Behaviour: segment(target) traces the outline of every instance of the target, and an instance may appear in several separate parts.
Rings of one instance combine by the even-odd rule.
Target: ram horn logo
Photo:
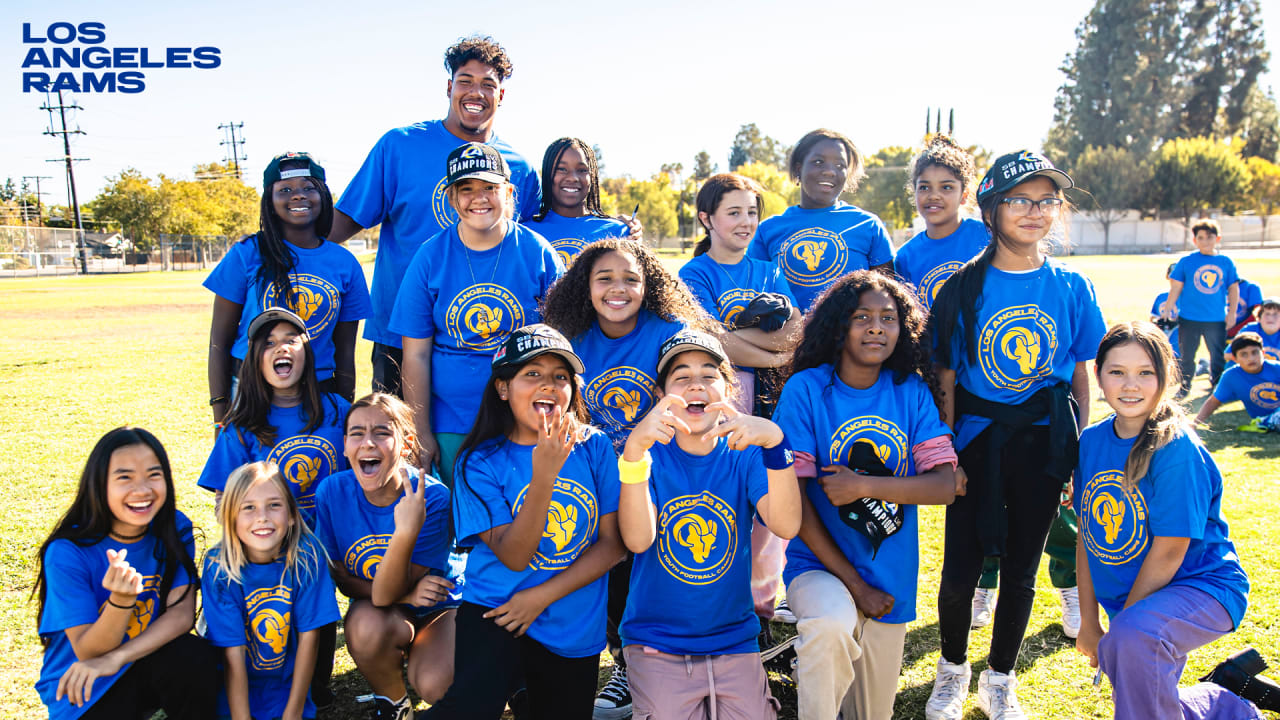
[[[293,311],[305,322],[309,322],[312,315],[320,308],[322,301],[321,295],[308,288],[299,286],[295,290],[291,304]]]
[[[716,538],[716,525],[695,514],[690,514],[680,519],[673,528],[673,535],[680,544],[690,549],[695,561],[700,564],[705,562],[715,544]]]
[[[1040,338],[1034,331],[1021,327],[1013,327],[1001,338],[1001,348],[1006,356],[1016,360],[1022,375],[1031,375],[1037,367],[1040,351]]]
[[[361,566],[360,573],[361,577],[372,579],[376,573],[378,566],[383,559],[383,555],[378,555],[367,558]]]
[[[467,311],[465,317],[465,324],[471,331],[478,334],[486,340],[492,335],[500,330],[503,314],[502,308],[492,308],[482,303],[478,303]]]
[[[1106,542],[1109,546],[1114,544],[1122,526],[1126,512],[1125,505],[1109,494],[1102,494],[1092,503],[1091,512],[1095,520],[1104,527]]]
[[[575,531],[578,517],[578,508],[571,504],[567,506],[553,500],[549,505],[547,525],[542,537],[551,538],[556,548],[557,552],[561,552],[572,539]]]
[[[305,455],[296,455],[285,463],[284,472],[287,478],[299,487],[301,491],[305,494],[318,477],[322,462],[321,457],[309,457]]]
[[[620,388],[612,388],[602,398],[603,405],[621,410],[627,423],[633,422],[638,415],[642,401],[642,394],[638,391],[627,391]]]
[[[253,627],[253,631],[258,640],[269,645],[273,652],[278,655],[283,652],[288,642],[290,612],[281,614],[270,608],[263,608],[255,615]]]
[[[804,240],[796,243],[792,250],[792,254],[803,261],[810,272],[814,271],[818,268],[827,247],[827,243],[810,240]]]
[[[890,458],[890,447],[886,444],[878,444],[869,438],[859,438],[854,442],[868,444],[872,449],[879,460],[883,463],[887,464]]]

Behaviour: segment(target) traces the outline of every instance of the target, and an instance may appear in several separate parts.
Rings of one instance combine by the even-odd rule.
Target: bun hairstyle
[[[843,192],[856,192],[859,182],[866,174],[863,159],[861,154],[851,139],[839,132],[824,128],[820,128],[805,134],[792,150],[788,159],[789,175],[793,181],[799,182],[801,169],[806,157],[816,144],[824,140],[832,140],[843,145],[849,157],[850,166],[846,178],[846,185]]]
[[[962,202],[967,203],[973,199],[976,170],[974,158],[969,152],[960,146],[949,135],[938,134],[931,139],[926,148],[914,156],[909,167],[909,181],[905,189],[910,196],[914,194],[916,185],[922,172],[929,167],[939,167],[950,171],[961,184]]]

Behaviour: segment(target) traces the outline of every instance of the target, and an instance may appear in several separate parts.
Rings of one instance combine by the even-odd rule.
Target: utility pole
[[[58,90],[58,106],[52,106],[48,98],[40,109],[48,111],[50,118],[50,126],[43,134],[51,136],[62,136],[64,148],[63,158],[49,160],[49,162],[64,162],[69,198],[71,202],[75,227],[79,232],[76,242],[79,250],[81,274],[87,274],[87,246],[84,240],[82,219],[76,191],[73,168],[73,162],[87,160],[87,158],[72,158],[69,143],[69,136],[75,134],[86,134],[78,127],[74,130],[67,130],[66,109],[83,110],[82,106],[64,104],[61,90]],[[61,130],[53,130],[53,110],[58,110]]]
[[[238,179],[242,178],[241,162],[248,157],[240,151],[245,142],[242,132],[240,138],[236,139],[236,131],[243,128],[243,122],[238,123],[225,123],[218,126],[218,130],[224,130],[226,136],[219,144],[223,146],[230,145],[230,158],[224,157],[224,161],[230,164],[231,172]]]
[[[23,176],[24,186],[28,180],[35,180],[36,188],[36,215],[37,223],[41,223],[42,213],[42,195],[44,194],[40,189],[40,180],[45,179],[52,179],[52,176]]]

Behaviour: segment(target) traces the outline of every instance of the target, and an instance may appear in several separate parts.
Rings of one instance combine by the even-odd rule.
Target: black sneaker
[[[629,687],[626,667],[616,663],[611,677],[595,698],[593,712],[593,720],[625,720],[632,716],[632,698]]]
[[[367,709],[367,720],[413,720],[413,710],[411,701],[407,694],[400,702],[394,703],[387,699],[376,695],[366,695],[357,698],[357,703],[373,703]]]
[[[761,655],[761,660],[764,665],[784,674],[790,672],[792,668],[792,660],[797,656],[794,647],[797,637],[793,636],[767,646],[762,646]]]

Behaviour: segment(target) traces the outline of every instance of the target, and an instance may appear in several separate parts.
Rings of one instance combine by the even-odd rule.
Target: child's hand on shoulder
[[[421,530],[426,515],[425,502],[425,494],[426,478],[420,476],[415,489],[412,479],[406,475],[408,471],[400,470],[406,474],[404,479],[405,489],[403,496],[396,505],[393,512],[395,532],[405,532],[416,536]]]
[[[817,481],[832,504],[838,507],[869,496],[868,490],[864,483],[867,476],[855,472],[844,465],[835,465],[821,468]]]
[[[107,549],[106,553],[109,565],[102,581],[102,587],[112,594],[131,599],[142,593],[143,587],[143,579],[140,573],[129,564],[126,559],[128,550],[124,548],[118,551]]]
[[[575,426],[570,416],[557,407],[550,414],[543,416],[543,427],[532,453],[532,462],[536,479],[539,469],[549,473],[552,478],[559,472],[576,443]]]
[[[687,404],[681,395],[669,394],[660,399],[655,406],[635,427],[631,432],[624,447],[623,458],[636,463],[656,443],[666,445],[674,438],[677,431],[681,431],[687,434],[691,431],[685,422],[671,413],[670,408],[674,405],[684,408]]]
[[[705,434],[704,438],[726,437],[728,446],[735,450],[742,450],[749,446],[755,445],[764,448],[774,447],[783,441],[784,434],[780,427],[768,419],[742,414],[728,402],[720,401],[707,405],[705,409],[707,413],[720,412],[724,415],[725,420]]]

